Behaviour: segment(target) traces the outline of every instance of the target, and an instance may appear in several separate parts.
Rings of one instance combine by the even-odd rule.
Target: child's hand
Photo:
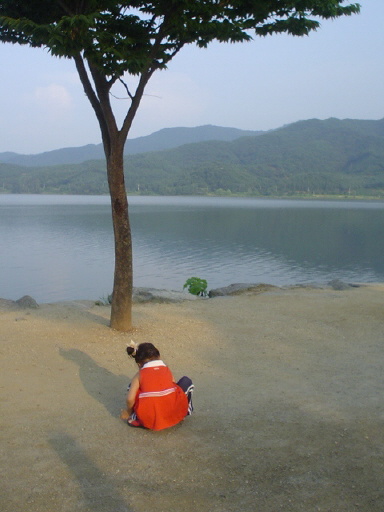
[[[120,419],[125,420],[123,421],[127,421],[129,419],[130,415],[126,409],[122,409],[120,415]]]

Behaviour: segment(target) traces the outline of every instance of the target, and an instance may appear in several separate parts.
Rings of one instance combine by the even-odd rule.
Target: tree
[[[356,3],[344,5],[344,0],[137,0],[130,1],[97,0],[0,0],[0,41],[45,48],[54,56],[73,59],[81,82],[99,123],[106,160],[115,242],[115,266],[111,316],[111,327],[123,331],[131,330],[133,268],[132,264],[132,248],[127,195],[124,181],[123,160],[124,145],[147,84],[154,72],[163,69],[186,44],[195,44],[203,49],[213,40],[221,42],[244,42],[252,39],[252,33],[261,36],[276,33],[286,33],[298,36],[307,35],[319,27],[319,20],[334,18],[359,12],[360,6]],[[125,118],[119,128],[110,101],[111,89],[117,83],[121,83],[130,102]],[[136,77],[134,89],[126,80]]]

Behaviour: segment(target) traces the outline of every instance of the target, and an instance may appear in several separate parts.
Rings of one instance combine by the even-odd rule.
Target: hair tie
[[[134,350],[133,351],[131,355],[133,357],[135,357],[137,351],[138,345],[139,344],[135,343],[132,339],[129,344],[128,343],[127,348],[130,347]]]

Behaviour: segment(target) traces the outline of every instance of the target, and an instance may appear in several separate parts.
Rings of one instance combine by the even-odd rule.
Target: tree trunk
[[[117,141],[111,140],[110,154],[107,157],[107,170],[109,187],[111,199],[112,216],[115,244],[115,260],[114,281],[112,297],[112,304],[110,325],[114,329],[121,331],[128,331],[132,329],[132,300],[133,278],[132,245],[131,232],[128,211],[128,203],[124,177],[124,163],[123,159],[124,143],[122,145]]]

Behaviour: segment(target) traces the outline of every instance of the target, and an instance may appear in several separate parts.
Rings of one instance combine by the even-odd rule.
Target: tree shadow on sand
[[[61,432],[51,434],[49,441],[51,445],[60,458],[67,466],[75,480],[81,492],[80,499],[86,507],[94,512],[131,512],[132,508],[127,505],[124,498],[111,478],[94,463],[86,452],[72,437],[65,433]],[[77,500],[74,496],[72,499]],[[79,502],[75,505],[79,506]]]
[[[107,369],[96,363],[89,355],[82,351],[77,349],[70,349],[68,350],[60,348],[59,352],[62,357],[77,364],[79,368],[79,375],[84,388],[90,396],[102,404],[113,417],[119,417],[120,411],[124,404],[125,395],[129,382],[129,378],[124,375],[116,375]]]

